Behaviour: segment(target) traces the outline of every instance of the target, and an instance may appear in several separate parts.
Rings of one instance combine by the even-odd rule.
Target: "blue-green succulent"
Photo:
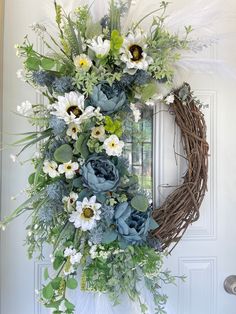
[[[95,155],[90,157],[82,167],[81,174],[83,178],[83,182],[84,186],[89,188],[95,193],[100,193],[104,192],[113,191],[117,188],[120,179],[118,170],[112,161],[111,161],[102,155]]]

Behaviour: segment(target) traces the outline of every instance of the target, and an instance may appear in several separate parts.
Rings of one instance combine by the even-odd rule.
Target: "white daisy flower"
[[[173,103],[175,98],[173,94],[171,94],[165,98],[166,105],[167,103],[168,105]]]
[[[69,161],[69,162],[59,165],[58,170],[60,174],[65,174],[66,179],[72,179],[74,176],[76,172],[79,168],[79,166],[77,162],[75,162]]]
[[[49,175],[51,178],[55,178],[55,177],[59,176],[59,174],[57,170],[58,165],[57,164],[55,161],[51,161],[45,160],[44,162],[43,171],[44,173]]]
[[[77,70],[78,71],[82,70],[86,72],[90,69],[92,65],[92,61],[91,60],[87,55],[83,54],[79,55],[74,58],[74,64]]]
[[[91,136],[96,139],[97,139],[102,142],[103,140],[104,142],[105,136],[105,130],[104,126],[100,125],[102,126],[94,127],[92,129]]]
[[[138,109],[134,103],[132,103],[131,102],[130,107],[133,113],[135,122],[137,123],[141,118],[141,113],[139,109]]]
[[[63,202],[69,210],[73,208],[74,207],[76,202],[78,198],[78,194],[74,192],[71,192],[68,197],[64,196],[62,200]]]
[[[22,102],[22,104],[17,106],[17,111],[18,113],[27,117],[28,117],[33,114],[33,108],[31,103],[27,100],[28,101]]]
[[[90,49],[94,51],[95,52],[97,57],[100,58],[104,57],[105,56],[109,53],[110,49],[110,41],[108,40],[104,40],[103,41],[102,36],[98,36],[97,39],[95,39],[91,40],[90,45],[89,44]]]
[[[145,51],[147,47],[145,35],[139,30],[138,29],[135,33],[131,32],[128,35],[124,40],[123,44],[120,50],[121,55],[121,59],[126,65],[125,73],[126,71],[130,74],[135,74],[137,70],[147,70],[149,65],[153,62],[153,60],[150,56],[149,57]]]
[[[103,146],[106,151],[107,155],[112,156],[121,156],[123,147],[124,147],[124,142],[119,140],[119,138],[115,135],[111,135],[110,137],[105,140]]]
[[[100,218],[101,212],[99,209],[101,208],[101,204],[100,203],[96,203],[96,196],[92,196],[89,200],[85,197],[82,202],[78,201],[76,204],[76,210],[72,212],[70,216],[69,221],[73,223],[75,227],[76,228],[80,228],[84,231],[90,230],[94,228],[96,225],[96,221],[101,219]]]
[[[62,119],[67,123],[65,124],[75,123],[79,125],[85,120],[94,116],[95,115],[94,111],[95,107],[89,106],[85,108],[84,105],[84,96],[78,93],[74,92],[69,92],[71,93],[66,93],[65,96],[59,96],[58,98],[58,102],[52,105],[55,110],[56,111],[52,111],[51,114],[56,116],[60,119]]]
[[[78,138],[78,133],[81,132],[81,128],[75,123],[70,123],[68,128],[66,134],[74,140],[77,140]]]

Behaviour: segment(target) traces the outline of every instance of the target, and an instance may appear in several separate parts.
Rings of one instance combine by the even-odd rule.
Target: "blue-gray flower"
[[[114,190],[117,188],[119,181],[119,173],[115,165],[108,159],[104,156],[97,156],[97,155],[89,158],[83,166],[81,170],[81,174],[83,177],[83,182],[85,186],[89,188],[95,193],[105,192]]]
[[[112,86],[108,86],[110,85],[105,83],[104,84],[100,84],[97,86],[95,86],[92,94],[90,98],[91,104],[92,106],[96,107],[100,107],[101,111],[102,112],[108,114],[115,112],[121,108],[126,102],[126,96],[124,91],[119,88],[114,84]]]
[[[145,212],[141,212],[133,209],[128,202],[124,202],[117,205],[115,209],[115,219],[118,233],[124,240],[130,244],[136,244],[140,242],[145,241],[148,233],[152,228],[152,224],[153,222],[151,216],[151,211],[150,209]]]

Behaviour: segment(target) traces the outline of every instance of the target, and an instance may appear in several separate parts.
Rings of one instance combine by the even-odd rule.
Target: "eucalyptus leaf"
[[[111,231],[108,231],[104,233],[102,243],[107,244],[109,244],[116,240],[118,236],[117,232],[113,230],[109,230]]]
[[[131,203],[132,207],[139,211],[145,212],[147,209],[149,205],[149,203],[147,197],[144,195],[139,194],[141,195],[136,195],[131,201]]]
[[[76,279],[75,278],[71,278],[67,280],[66,286],[70,289],[76,289],[78,287],[78,283]]]
[[[42,293],[42,294],[44,298],[49,300],[50,299],[52,298],[54,294],[54,290],[51,283],[48,284],[48,285],[43,288]]]
[[[54,157],[57,162],[64,163],[71,161],[73,157],[73,151],[70,145],[66,144],[63,144],[63,145],[56,149],[56,151],[54,153]]]

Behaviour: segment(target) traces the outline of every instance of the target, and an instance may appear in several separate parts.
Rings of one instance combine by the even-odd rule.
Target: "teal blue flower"
[[[85,186],[91,189],[94,193],[98,193],[112,191],[116,189],[118,185],[119,181],[119,173],[115,165],[108,159],[104,156],[95,155],[89,158],[83,166],[81,170],[81,174],[83,178],[84,187]]]
[[[134,210],[128,202],[124,202],[117,205],[115,209],[115,219],[117,227],[118,234],[127,242],[131,244],[136,244],[139,242],[145,241],[147,235],[150,228],[150,210],[143,212],[138,211]]]
[[[124,91],[119,88],[118,84],[113,84],[111,87],[109,84],[103,83],[105,84],[100,84],[97,86],[95,86],[92,94],[90,98],[91,105],[95,107],[100,107],[101,111],[102,112],[106,114],[110,114],[119,110],[126,102],[126,96]]]

